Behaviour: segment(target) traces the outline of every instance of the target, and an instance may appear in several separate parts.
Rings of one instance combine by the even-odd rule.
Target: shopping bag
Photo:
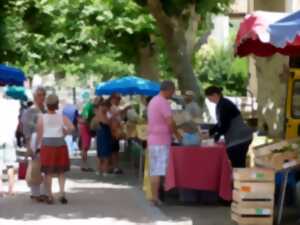
[[[18,179],[21,180],[25,179],[26,175],[27,166],[27,162],[25,161],[21,161],[19,162],[18,175]]]
[[[42,183],[41,166],[40,160],[38,159],[33,159],[28,162],[28,165],[26,173],[26,181],[29,186],[36,185],[38,185]]]

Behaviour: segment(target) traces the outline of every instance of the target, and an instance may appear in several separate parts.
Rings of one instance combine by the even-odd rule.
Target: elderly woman
[[[54,174],[58,175],[59,184],[60,192],[60,196],[59,200],[62,204],[66,204],[67,200],[65,196],[65,172],[70,169],[70,164],[69,160],[68,151],[64,138],[65,134],[70,134],[74,129],[73,124],[64,116],[56,112],[58,110],[59,100],[57,96],[51,93],[46,99],[47,113],[40,115],[38,119],[37,130],[37,137],[38,143],[41,147],[40,149],[41,167],[41,171],[45,173],[46,179],[46,183],[48,195],[47,203],[51,205],[54,201],[52,190],[52,178]]]

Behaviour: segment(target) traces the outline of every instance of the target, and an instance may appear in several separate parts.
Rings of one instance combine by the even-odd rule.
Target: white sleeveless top
[[[57,114],[43,114],[43,138],[59,138],[64,137],[63,129],[64,125],[63,119],[63,115],[61,114],[55,113]]]

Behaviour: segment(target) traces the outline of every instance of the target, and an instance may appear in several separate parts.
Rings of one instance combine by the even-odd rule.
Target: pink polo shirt
[[[171,137],[172,133],[170,128],[167,122],[166,123],[166,118],[171,117],[172,115],[171,108],[169,103],[167,99],[166,99],[160,95],[156,95],[150,102],[147,109],[148,125],[148,135],[147,142],[148,140],[148,145],[170,145],[171,143]]]

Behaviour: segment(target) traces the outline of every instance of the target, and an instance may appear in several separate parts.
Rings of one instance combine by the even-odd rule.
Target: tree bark
[[[284,137],[285,121],[285,112],[287,92],[287,81],[282,81],[281,75],[283,72],[284,68],[289,66],[288,57],[277,54],[269,58],[255,57],[256,64],[257,88],[258,117],[259,127],[261,128],[267,124],[269,135],[274,138],[280,138]]]
[[[138,47],[138,57],[137,61],[138,61],[136,70],[138,74],[139,75],[147,79],[157,81],[159,80],[159,71],[157,67],[155,66],[157,65],[156,60],[156,56],[155,51],[151,45],[151,43],[147,43],[146,45],[144,44],[139,44]]]
[[[175,75],[178,80],[179,87],[182,92],[186,90],[192,90],[196,93],[198,101],[203,102],[202,90],[200,89],[199,82],[196,78],[193,70],[191,54],[188,48],[188,42],[186,38],[186,28],[180,20],[180,18],[171,17],[167,16],[163,10],[160,0],[149,0],[147,1],[150,12],[156,20],[156,22],[164,40],[171,66],[173,71]],[[195,27],[195,25],[191,25],[191,29],[192,31]]]

